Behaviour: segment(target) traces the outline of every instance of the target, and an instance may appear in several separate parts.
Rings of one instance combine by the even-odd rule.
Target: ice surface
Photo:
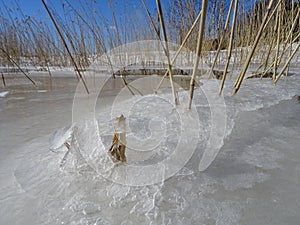
[[[24,92],[18,87],[4,98],[0,99],[1,110],[0,119],[1,137],[0,178],[0,224],[101,224],[122,225],[141,224],[150,225],[185,224],[220,224],[224,225],[239,224],[247,225],[258,224],[274,225],[297,224],[300,220],[299,214],[300,202],[299,194],[300,166],[299,138],[300,132],[299,110],[300,105],[294,96],[299,94],[300,76],[294,76],[280,81],[275,88],[269,80],[245,80],[244,86],[236,96],[231,96],[232,83],[227,81],[222,100],[215,93],[216,81],[201,81],[205,85],[196,89],[194,102],[196,111],[190,114],[186,113],[185,107],[187,96],[179,91],[180,102],[184,107],[176,109],[172,106],[172,96],[168,94],[150,95],[131,97],[124,102],[120,100],[112,114],[109,108],[102,108],[97,111],[95,119],[81,121],[71,124],[73,96],[63,89],[71,85],[69,81],[53,81],[53,90],[46,93],[38,93],[34,87],[26,86]],[[139,175],[162,181],[156,183],[138,186],[113,182],[113,178],[124,177],[131,172],[129,166],[157,165],[173,153],[183,132],[187,136],[195,135],[196,130],[197,140],[185,139],[196,143],[195,150],[181,169],[171,164],[164,164],[178,171],[166,179],[166,167],[153,167],[152,174],[145,170],[135,174],[136,181]],[[106,151],[111,143],[114,117],[121,112],[124,105],[129,103],[124,114],[127,119],[129,149],[127,153],[128,160],[127,164],[114,164]],[[199,172],[199,163],[206,150],[214,150],[208,156],[205,167],[210,164],[204,172]],[[66,148],[60,148],[66,140],[72,144],[64,166],[60,168],[60,163],[65,154]],[[199,118],[199,128],[194,123],[186,127],[177,124],[191,121],[188,116]],[[179,149],[181,158],[191,142],[184,142]],[[49,146],[57,151],[49,151]],[[24,99],[15,99],[23,95]]]
[[[207,147],[203,155],[199,165],[199,170],[202,171],[208,168],[217,155],[220,149],[223,145],[223,140],[230,134],[234,124],[234,119],[240,112],[247,111],[252,111],[278,104],[280,101],[290,99],[299,94],[299,89],[297,84],[298,80],[298,76],[295,76],[290,79],[286,79],[279,84],[277,88],[276,88],[267,82],[262,82],[260,83],[258,79],[246,80],[243,88],[240,92],[238,97],[230,97],[232,88],[227,88],[233,86],[233,82],[227,82],[227,87],[224,91],[223,98],[218,97],[212,93],[209,93],[209,90],[216,90],[220,83],[216,81],[209,81],[205,82],[203,87],[204,93],[208,93],[207,97],[211,112],[212,121],[210,139]],[[218,104],[218,108],[214,106]]]

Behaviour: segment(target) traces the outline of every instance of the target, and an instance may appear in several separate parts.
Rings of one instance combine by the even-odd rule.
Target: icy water
[[[219,104],[216,96],[212,94],[215,83],[203,80],[203,88],[197,88],[195,95],[195,108],[199,116],[200,126],[196,148],[192,156],[179,172],[167,179],[157,183],[143,186],[134,186],[119,184],[104,176],[97,169],[107,166],[106,170],[111,170],[111,165],[105,161],[96,168],[85,157],[81,158],[75,152],[79,152],[84,156],[84,150],[98,146],[94,141],[94,121],[80,122],[72,126],[72,106],[77,83],[76,78],[56,77],[50,82],[49,77],[37,77],[38,89],[28,83],[7,81],[9,87],[0,89],[0,126],[1,130],[0,143],[0,224],[103,224],[107,225],[164,224],[191,224],[222,225],[241,224],[300,225],[300,138],[300,104],[295,96],[300,94],[300,79],[296,77],[282,80],[277,87],[273,87],[270,81],[247,80],[239,95],[231,97],[231,82],[227,84],[224,95],[225,111],[215,107],[212,102]],[[176,113],[166,100],[172,97],[161,93],[158,99],[152,95],[118,101],[120,105],[134,101],[139,103],[132,106],[133,113],[124,112],[131,130],[128,135],[128,144],[133,149],[141,148],[141,143],[152,151],[140,152],[128,150],[128,163],[117,168],[128,167],[135,164],[142,165],[154,164],[167,157],[176,146],[176,142],[182,134],[176,123],[181,115],[179,109]],[[112,134],[112,122],[107,108],[100,108],[116,99],[116,94],[122,87],[122,82],[111,81],[102,89],[101,98],[96,107],[96,123],[99,128],[100,144],[105,149],[109,146]],[[199,162],[207,146],[219,152],[206,171],[199,172]],[[226,126],[224,130],[224,139],[220,139],[218,132],[214,133],[214,127],[223,124],[221,120],[213,123],[212,116],[221,117],[222,113],[226,114]],[[59,141],[66,140],[71,136],[71,151],[62,167],[61,163],[67,149],[63,147],[50,151],[49,146],[60,146]],[[160,129],[164,129],[166,140],[162,140],[159,146],[152,146],[151,137],[156,140],[159,136],[151,135],[154,129],[159,135]],[[183,131],[192,134],[195,128],[191,123],[189,129]],[[181,104],[185,103],[183,95],[179,93]],[[214,141],[209,144],[209,137]],[[158,177],[164,175],[153,173]],[[150,87],[146,84],[144,90]],[[147,173],[143,176],[153,176]]]

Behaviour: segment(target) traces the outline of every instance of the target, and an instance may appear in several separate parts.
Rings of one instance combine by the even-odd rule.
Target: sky
[[[93,12],[93,10],[100,13],[102,18],[104,17],[107,24],[113,27],[112,15],[112,11],[109,6],[109,2],[113,2],[116,16],[118,21],[123,21],[127,16],[124,17],[124,5],[127,8],[125,16],[132,11],[134,11],[136,15],[145,15],[145,10],[142,3],[142,0],[75,0],[44,0],[52,13],[54,13],[55,20],[61,19],[68,23],[71,17],[65,16],[64,10],[74,12],[69,6],[66,2],[69,2],[76,11],[81,15],[86,18],[92,18],[87,12]],[[6,11],[4,5],[6,5],[8,9],[12,9],[13,17],[17,17],[21,15],[20,10],[18,12],[17,8],[19,7],[24,15],[28,16],[33,17],[38,21],[43,21],[47,23],[52,24],[50,18],[45,9],[41,0],[0,0],[0,11],[1,15],[7,18]],[[156,12],[156,0],[145,0],[146,3],[151,13]],[[173,0],[161,0],[163,11],[167,14],[167,9],[169,5]],[[92,10],[83,10],[87,5],[92,6]],[[229,7],[229,0],[225,0],[225,5]],[[200,6],[202,0],[198,0]],[[254,2],[252,1],[244,1],[247,2]],[[81,12],[85,12],[86,13],[81,14]],[[208,1],[211,3],[213,1]]]
[[[9,8],[15,8],[17,3],[22,10],[25,15],[37,17],[42,17],[47,18],[47,14],[41,0],[0,0],[0,8],[2,8],[5,3]],[[88,2],[96,2],[97,7],[100,7],[96,9],[99,10],[100,9],[103,14],[106,18],[111,18],[111,12],[108,5],[108,1],[104,0],[85,0]],[[62,7],[64,0],[45,0],[46,4],[52,9],[56,11],[56,13],[63,14]],[[120,6],[116,8],[116,10],[120,9],[124,3],[132,5],[142,6],[141,0],[130,0],[132,1],[121,0],[119,1],[115,0]],[[145,0],[146,3],[150,10],[154,12],[156,4],[155,0]],[[84,3],[86,1],[74,0],[68,0],[77,10],[80,10],[80,3]],[[162,1],[162,4],[166,3],[168,1]]]
[[[15,8],[17,2],[22,11],[25,15],[32,16],[45,19],[49,18],[43,5],[41,0],[0,0],[0,8],[3,13],[3,4],[6,4],[10,8]],[[94,2],[97,7],[96,10],[100,10],[105,17],[109,19],[111,18],[111,11],[108,5],[108,0],[68,0],[79,12],[81,8],[79,4],[83,4],[85,2]],[[126,4],[131,6],[135,5],[139,8],[143,10],[142,13],[145,13],[141,0],[109,0],[112,2],[117,2],[118,7],[116,7],[116,14],[119,10],[121,14],[123,10],[122,6]],[[61,16],[63,13],[62,5],[66,0],[45,0],[46,4],[54,11]],[[156,9],[156,0],[145,0],[146,3],[151,12],[154,12]],[[173,0],[161,0],[162,5],[165,12],[168,5]],[[229,5],[230,0],[225,0],[225,5]],[[246,3],[253,1],[245,1]],[[198,1],[201,2],[201,0]]]
[[[19,6],[24,14],[29,16],[33,16],[37,18],[49,19],[49,18],[43,5],[41,0],[0,0],[0,8],[3,13],[3,5],[6,4],[10,8],[16,9],[16,5],[20,5]],[[108,0],[44,0],[49,7],[53,11],[60,15],[63,15],[63,10],[62,6],[65,1],[69,1],[79,12],[81,8],[80,4],[84,4],[84,2],[93,2],[96,7],[96,10],[100,10],[101,12],[106,18],[111,19],[111,11],[108,4]],[[122,7],[126,4],[132,7],[134,5],[143,10],[142,13],[145,13],[142,3],[142,0],[109,0],[112,2],[117,2],[116,13],[121,13],[124,11]],[[154,12],[156,9],[156,0],[145,0],[150,12]],[[161,0],[162,5],[165,12],[168,5],[173,0]],[[225,0],[225,5],[229,5],[230,0]],[[249,3],[253,1],[251,1],[244,1]],[[201,2],[201,0],[198,1]]]

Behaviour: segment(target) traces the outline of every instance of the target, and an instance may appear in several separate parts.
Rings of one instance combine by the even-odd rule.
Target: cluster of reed
[[[245,77],[248,68],[252,60],[259,57],[260,61],[255,74],[259,72],[263,78],[267,73],[272,73],[272,78],[275,84],[284,73],[288,74],[287,71],[290,63],[300,47],[300,42],[293,49],[293,44],[299,40],[299,18],[300,6],[298,1],[290,0],[253,1],[249,2],[235,0],[231,0],[228,9],[223,1],[208,1],[202,0],[202,13],[200,25],[198,31],[197,44],[195,48],[192,42],[192,48],[196,49],[196,59],[194,64],[194,68],[190,84],[190,99],[188,108],[190,109],[193,96],[195,77],[200,58],[204,58],[204,51],[211,48],[205,48],[205,44],[209,43],[204,40],[212,37],[217,39],[217,46],[214,58],[210,63],[211,69],[211,74],[219,58],[220,50],[226,48],[227,57],[223,63],[223,73],[219,93],[221,95],[224,85],[229,65],[231,61],[233,50],[237,53],[237,49],[246,50],[246,54],[239,54],[234,57],[242,63],[241,71],[234,85],[233,94],[237,93]],[[190,9],[191,2],[193,2],[195,7],[196,1],[176,1],[174,8],[178,15],[174,20],[173,27],[178,29],[179,34],[179,43],[182,40],[181,35],[187,33],[184,28],[186,23],[189,23],[189,19],[194,16]],[[246,12],[246,4],[252,9]],[[188,10],[185,13],[183,9]],[[244,59],[243,55],[247,56]]]
[[[12,63],[8,55],[18,64],[24,66],[28,65],[35,66],[69,66],[72,64],[67,50],[61,39],[63,37],[80,68],[88,66],[90,62],[90,58],[96,55],[100,55],[109,50],[126,43],[153,38],[152,31],[147,24],[145,16],[139,13],[138,8],[134,14],[134,6],[126,6],[125,1],[122,15],[117,15],[116,11],[118,7],[117,2],[108,1],[110,11],[109,16],[101,12],[101,4],[94,1],[79,1],[75,7],[73,1],[61,1],[61,5],[54,6],[49,3],[46,5],[54,20],[62,36],[61,37],[50,21],[45,9],[42,4],[39,14],[44,16],[25,15],[17,2],[13,6],[9,5],[2,1],[0,9],[0,60],[1,66],[6,66]]]
[[[237,54],[233,59],[239,58],[242,67],[234,89],[234,94],[238,91],[250,63],[259,57],[260,61],[256,72],[263,76],[271,71],[275,84],[288,67],[291,60],[295,55],[300,46],[292,47],[293,43],[297,42],[299,38],[299,3],[295,0],[264,0],[258,1],[232,0],[228,1],[222,0],[201,1],[193,0],[175,0],[163,4],[158,0],[156,0],[156,10],[149,9],[149,2],[142,0],[133,6],[123,1],[107,0],[109,12],[101,12],[101,3],[85,0],[76,3],[66,0],[62,1],[60,6],[42,2],[45,6],[40,10],[47,11],[52,21],[50,23],[48,17],[24,15],[17,2],[12,6],[7,6],[3,0],[0,10],[0,63],[4,66],[10,65],[27,66],[25,65],[44,67],[50,72],[51,66],[74,66],[80,78],[80,70],[88,66],[93,58],[121,45],[141,40],[156,40],[165,41],[162,45],[168,61],[168,70],[165,77],[169,75],[172,87],[172,63],[175,59],[170,58],[167,42],[172,42],[188,48],[196,53],[196,57],[191,82],[191,90],[193,89],[196,72],[201,57],[205,57],[205,51],[215,50],[214,56],[209,63],[212,72],[218,62],[221,49],[227,49],[227,55],[223,65],[223,71],[222,82],[219,93],[221,94],[232,54]],[[174,100],[176,104],[176,93],[173,87]]]

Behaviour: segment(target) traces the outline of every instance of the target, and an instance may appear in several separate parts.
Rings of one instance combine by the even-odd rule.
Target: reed
[[[223,73],[221,85],[218,94],[221,95],[225,82],[228,69],[228,68],[230,61],[232,52],[233,44],[234,35],[236,23],[237,14],[238,4],[238,0],[235,0],[234,12],[232,25],[231,29],[229,45],[228,50],[227,60],[226,63]]]
[[[46,5],[48,13],[52,14],[52,25],[45,18],[25,15],[17,1],[12,5],[8,5],[5,1],[1,0],[0,17],[0,58],[2,66],[14,66],[23,69],[28,65],[46,69],[51,79],[51,70],[53,66],[64,67],[73,66],[78,78],[84,80],[80,71],[89,67],[93,60],[99,60],[99,55],[105,55],[107,62],[100,62],[107,65],[113,77],[115,69],[120,70],[107,52],[121,45],[142,40],[156,39],[160,41],[168,62],[168,68],[157,88],[158,89],[165,78],[169,76],[171,84],[174,103],[179,103],[173,81],[172,67],[183,48],[187,48],[197,55],[190,64],[194,69],[191,75],[190,93],[192,97],[192,83],[196,78],[196,72],[195,67],[205,62],[210,66],[209,75],[217,68],[223,73],[221,86],[219,90],[220,94],[227,79],[228,68],[239,70],[239,76],[236,81],[233,93],[237,93],[243,81],[249,66],[253,64],[256,69],[249,77],[259,74],[263,78],[267,74],[273,73],[273,81],[277,82],[283,73],[288,74],[290,63],[294,57],[298,57],[298,51],[294,52],[293,43],[299,42],[299,1],[292,0],[250,1],[240,0],[238,5],[234,5],[234,1],[217,0],[207,1],[206,14],[201,16],[205,21],[200,20],[200,12],[203,8],[205,1],[189,0],[163,2],[167,10],[162,10],[162,1],[156,1],[157,10],[149,9],[143,0],[135,8],[124,1],[108,0],[109,16],[103,14],[101,4],[96,1],[85,0],[77,2],[66,0],[61,3],[62,13],[59,14],[51,2]],[[175,57],[170,57],[170,50],[167,44],[168,40],[178,45],[178,49],[170,49],[175,52]],[[202,27],[196,28],[199,23],[205,23],[205,27],[201,33]],[[126,66],[126,62],[121,56],[119,60]],[[230,67],[232,56],[235,63]]]
[[[257,34],[255,40],[249,53],[243,67],[241,72],[235,84],[233,92],[233,95],[235,95],[238,91],[241,85],[248,67],[255,50],[261,37],[262,33],[266,26],[267,25],[268,17],[272,9],[272,8],[274,1],[275,0],[271,0],[269,3],[266,14],[265,15],[261,25]]]
[[[67,51],[72,63],[79,78],[83,83],[84,86],[87,92],[88,94],[89,92],[89,91],[86,83],[80,71],[78,66],[73,57],[70,51],[66,41],[59,28],[52,14],[49,9],[44,0],[41,0],[51,19],[58,33],[61,38],[61,42],[62,41],[64,46]]]
[[[184,46],[187,42],[187,41],[191,34],[198,22],[201,16],[201,12],[203,11],[200,11],[197,17],[191,27],[189,31],[184,39],[181,44],[179,48],[176,52],[174,57],[173,58],[171,62],[172,66],[174,64],[178,56],[182,50]],[[157,91],[161,86],[165,78],[168,74],[168,70],[164,75],[159,83],[156,88]]]
[[[217,49],[213,62],[211,66],[211,68],[209,72],[209,77],[211,77],[211,75],[213,72],[213,70],[215,66],[220,53],[221,47],[228,29],[230,20],[230,16],[231,14],[234,1],[232,0],[230,2],[230,4],[229,9],[226,20],[225,25],[223,31],[223,33],[220,39],[220,42]]]
[[[162,33],[164,38],[164,45],[165,53],[167,58],[168,68],[168,72],[170,80],[171,87],[172,89],[172,93],[175,106],[179,104],[177,95],[175,89],[173,80],[172,69],[172,64],[171,64],[169,51],[167,35],[165,25],[162,9],[161,5],[160,0],[156,0],[157,7],[160,23],[162,29]]]
[[[207,10],[207,6],[208,2],[207,0],[203,0],[202,3],[202,12],[200,24],[198,39],[196,53],[196,59],[194,65],[193,72],[190,83],[190,92],[189,97],[188,108],[190,111],[191,107],[193,98],[195,83],[195,78],[198,68],[200,58],[201,54],[203,40],[203,36],[205,25]]]
[[[294,50],[286,62],[281,70],[277,76],[274,80],[274,84],[276,84],[282,75],[288,67],[288,66],[290,62],[293,58],[299,49],[300,47],[300,42],[299,42]]]
[[[7,58],[13,65],[17,66],[17,67],[24,75],[35,87],[36,85],[36,84],[34,80],[29,77],[29,75],[27,75],[24,71],[14,59],[10,56],[8,52],[7,52],[2,48],[0,48],[1,51],[6,54]],[[4,77],[3,79],[3,80],[5,84]]]
[[[1,73],[2,80],[4,88],[6,85],[5,78],[3,73]]]

